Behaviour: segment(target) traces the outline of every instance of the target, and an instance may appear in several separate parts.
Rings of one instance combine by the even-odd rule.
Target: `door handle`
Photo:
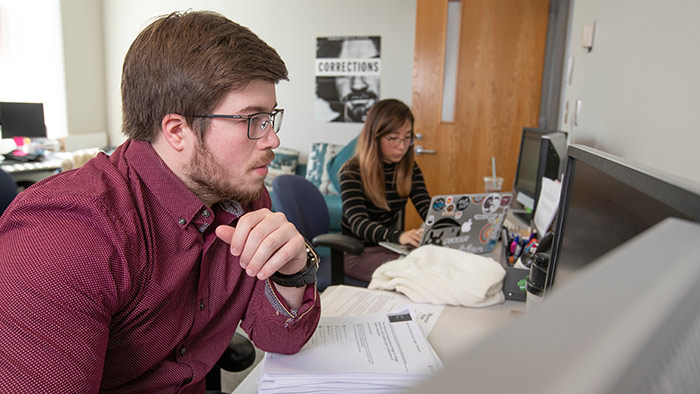
[[[421,145],[417,145],[414,150],[414,151],[416,155],[425,154],[436,154],[437,152],[436,150],[424,149]]]

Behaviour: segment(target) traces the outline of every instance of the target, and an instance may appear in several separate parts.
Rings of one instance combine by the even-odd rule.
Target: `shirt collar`
[[[187,226],[204,207],[203,203],[176,175],[166,164],[157,153],[148,141],[128,141],[123,144],[124,156],[130,167],[134,169],[142,181],[155,198],[179,223],[181,227]]]

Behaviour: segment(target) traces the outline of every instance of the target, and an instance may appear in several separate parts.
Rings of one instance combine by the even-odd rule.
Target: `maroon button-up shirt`
[[[56,175],[22,192],[0,219],[0,391],[23,392],[202,392],[204,378],[227,346],[239,322],[258,348],[288,354],[298,351],[312,335],[320,314],[319,296],[314,286],[307,287],[301,308],[291,310],[270,282],[248,277],[239,265],[238,257],[231,256],[227,245],[213,234],[218,224],[234,224],[243,213],[271,205],[267,192],[247,207],[232,202],[207,208],[163,162],[148,142],[127,141],[110,156],[100,155],[79,169]]]

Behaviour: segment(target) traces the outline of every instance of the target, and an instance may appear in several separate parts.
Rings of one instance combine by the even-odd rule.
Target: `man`
[[[286,67],[276,52],[246,28],[212,12],[174,13],[156,20],[137,36],[124,59],[122,82],[123,132],[130,138],[109,156],[101,154],[79,169],[48,178],[18,195],[0,221],[0,387],[11,392],[204,392],[204,377],[226,348],[239,322],[256,346],[269,352],[294,353],[312,336],[321,312],[315,285],[315,255],[283,214],[269,212],[270,199],[262,184],[278,140],[283,110],[277,109],[275,83],[288,77]]]

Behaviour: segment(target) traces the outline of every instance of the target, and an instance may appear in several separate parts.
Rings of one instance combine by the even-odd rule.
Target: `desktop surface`
[[[525,303],[508,300],[501,304],[483,308],[471,308],[446,305],[428,337],[429,342],[444,364],[448,365],[459,357],[468,348],[486,337],[495,329],[508,323],[512,320],[521,317],[525,309]],[[262,368],[262,362],[253,368],[243,381],[234,389],[233,394],[253,394],[258,392],[257,380]],[[340,286],[329,286],[320,297],[323,304],[324,294],[329,294]],[[366,290],[371,292],[386,293],[385,291],[375,290]]]
[[[520,318],[525,311],[525,302],[507,300],[503,303],[483,308],[473,308],[457,306],[445,306],[428,336],[428,340],[435,351],[446,366],[456,359],[468,348],[487,336],[494,330],[503,325],[507,324],[514,319]],[[259,363],[238,386],[232,393],[237,394],[250,394],[257,393],[257,380],[263,365]],[[495,249],[486,255],[499,262],[503,262],[503,250],[499,242]],[[322,309],[322,316],[324,315],[323,302],[325,297],[333,293],[336,289],[346,287],[342,285],[329,286],[321,295]],[[362,290],[378,294],[400,294],[381,290]]]

